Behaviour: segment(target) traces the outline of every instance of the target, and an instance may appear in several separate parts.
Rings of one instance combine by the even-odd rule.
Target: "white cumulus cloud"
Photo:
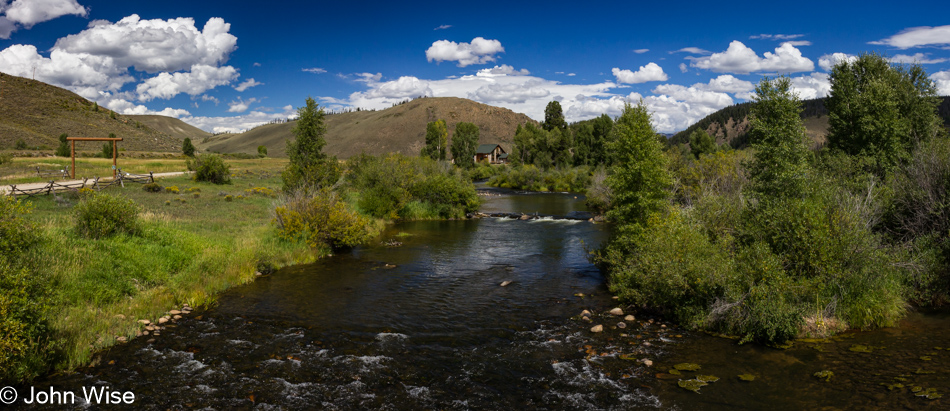
[[[320,74],[325,73],[328,71],[322,68],[318,68],[314,67],[315,68],[303,68],[302,71],[305,72],[316,74]]]
[[[238,100],[230,102],[228,112],[236,113],[240,113],[244,112],[248,110],[251,104],[260,101],[255,98],[251,98],[245,101],[239,98]]]
[[[950,45],[950,24],[943,26],[932,27],[926,26],[909,28],[904,30],[899,33],[885,39],[870,42],[869,44],[892,46],[901,49],[906,49],[916,47]]]
[[[829,76],[827,73],[822,73],[816,72],[809,75],[791,78],[791,82],[792,90],[798,94],[799,98],[803,100],[827,97],[830,93],[831,87]]]
[[[427,82],[411,76],[403,76],[396,80],[377,84],[374,89],[367,92],[365,96],[370,99],[382,98],[387,99],[398,99],[413,98],[421,96],[432,95],[432,91],[429,87]]]
[[[239,92],[243,92],[249,88],[261,85],[264,83],[258,82],[253,78],[250,78],[245,81],[240,83],[239,85],[233,88]]]
[[[169,99],[183,93],[196,96],[216,87],[229,84],[239,76],[236,69],[230,66],[215,67],[206,65],[194,65],[189,72],[181,72],[171,73],[163,72],[154,77],[148,79],[137,85],[136,90],[140,101],[149,101],[156,98]]]
[[[519,75],[530,75],[530,73],[527,69],[516,70],[511,66],[502,64],[504,65],[479,70],[476,74],[478,76],[489,77],[496,76]]]
[[[697,89],[717,92],[738,93],[748,92],[754,90],[755,86],[752,82],[739,79],[731,75],[725,74],[712,79],[707,83],[698,83],[693,85],[692,87]]]
[[[766,51],[761,58],[752,50],[739,41],[732,41],[726,51],[713,54],[709,56],[692,59],[691,66],[712,71],[745,74],[756,72],[798,72],[814,70],[814,64],[810,59],[803,57],[801,51],[790,44],[785,43],[776,48],[774,53]]]
[[[852,63],[857,60],[858,57],[855,55],[843,53],[833,53],[824,55],[819,58],[819,67],[826,71],[831,71],[833,67],[839,63],[844,62]]]
[[[433,43],[430,48],[426,50],[427,62],[457,61],[458,67],[464,67],[475,64],[483,64],[495,61],[495,55],[505,51],[500,41],[485,39],[481,37],[476,37],[469,43],[457,43],[453,41],[445,40],[440,40]]]
[[[84,17],[88,15],[88,9],[82,6],[75,0],[16,0],[9,4],[6,0],[0,0],[0,38],[8,39],[12,33],[18,29],[20,25],[28,29],[36,24],[67,15],[76,15]]]
[[[661,67],[652,62],[644,66],[639,67],[638,71],[634,72],[626,69],[622,70],[618,68],[613,68],[612,71],[618,82],[628,84],[635,84],[654,81],[664,81],[668,80],[668,77]]]
[[[549,97],[551,92],[543,86],[543,82],[535,80],[531,80],[523,83],[511,83],[503,84],[495,83],[482,86],[469,95],[469,98],[476,101],[491,103],[503,102],[508,103],[523,103],[531,99],[539,99]]]
[[[189,111],[183,109],[165,108],[160,111],[149,110],[145,105],[137,105],[124,99],[118,98],[110,101],[106,104],[106,107],[121,114],[130,115],[143,115],[147,114],[152,115],[160,115],[177,118],[190,115]]]
[[[220,18],[210,18],[200,31],[196,28],[194,19],[188,18],[142,20],[138,15],[130,15],[113,24],[97,24],[77,34],[70,35],[57,41],[54,48],[75,54],[87,54],[113,57],[117,65],[151,73],[166,71],[186,70],[195,65],[215,66],[226,62],[231,52],[235,51],[237,38],[229,33],[230,25]]]
[[[938,94],[942,96],[950,96],[950,71],[942,71],[934,73],[930,76],[932,80],[936,83]]]
[[[134,80],[127,72],[125,68],[117,66],[111,57],[85,54],[74,54],[54,49],[48,58],[41,56],[34,45],[13,45],[0,52],[0,71],[22,77],[33,78],[35,73],[36,80],[69,88],[86,98],[94,99],[98,97],[100,91],[116,91],[125,84]]]
[[[733,101],[727,93],[705,90],[693,86],[689,87],[673,84],[664,84],[656,87],[652,92],[657,95],[666,95],[676,100],[683,101],[693,106],[705,108],[710,114],[722,108],[733,104]]]

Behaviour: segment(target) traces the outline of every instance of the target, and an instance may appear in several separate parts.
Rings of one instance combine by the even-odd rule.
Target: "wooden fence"
[[[85,178],[81,181],[57,183],[56,181],[50,181],[44,187],[28,188],[18,188],[16,184],[11,184],[8,194],[16,197],[21,196],[32,197],[38,195],[48,195],[55,192],[64,191],[76,191],[88,187],[94,190],[99,191],[114,185],[121,185],[123,188],[125,182],[145,184],[154,182],[154,177],[152,172],[145,174],[137,174],[125,173],[118,169],[116,177],[107,183],[104,181],[100,183],[100,177],[96,177],[92,179]]]

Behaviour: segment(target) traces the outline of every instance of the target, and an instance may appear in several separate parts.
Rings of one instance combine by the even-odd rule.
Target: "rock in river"
[[[621,308],[617,307],[609,311],[609,314],[617,316],[621,316],[623,315],[623,311]]]
[[[589,330],[594,333],[599,333],[603,331],[603,325],[596,325]]]

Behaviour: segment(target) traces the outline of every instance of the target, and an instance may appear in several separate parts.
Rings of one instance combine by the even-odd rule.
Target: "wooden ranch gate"
[[[117,170],[116,164],[117,152],[117,142],[123,140],[123,138],[114,138],[104,137],[100,138],[96,137],[67,137],[67,141],[71,141],[71,151],[72,165],[70,170],[71,172],[71,178],[75,179],[75,141],[112,141],[113,155],[113,178],[115,178]]]

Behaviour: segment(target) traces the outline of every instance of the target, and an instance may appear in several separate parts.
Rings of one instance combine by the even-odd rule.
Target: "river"
[[[609,235],[607,226],[586,221],[583,197],[570,194],[531,194],[489,189],[482,212],[522,212],[534,216],[527,220],[507,218],[406,222],[392,225],[379,242],[326,258],[314,264],[290,267],[222,294],[214,308],[196,311],[152,339],[139,338],[99,354],[98,365],[69,374],[50,376],[34,384],[35,390],[82,392],[83,387],[108,387],[111,391],[134,392],[136,408],[157,409],[199,408],[226,409],[752,409],[940,408],[946,400],[917,397],[917,393],[948,393],[950,317],[945,314],[912,314],[901,328],[851,333],[827,342],[799,343],[787,350],[748,345],[691,332],[621,306],[636,318],[630,321],[606,312],[618,306],[606,289],[603,275],[587,260],[587,249],[599,246]],[[693,378],[693,373],[720,377],[696,393],[678,387],[680,380]],[[683,362],[700,364],[701,370],[673,375],[668,370]],[[827,383],[812,374],[826,369],[835,373]],[[740,373],[756,376],[752,382],[738,380]],[[603,333],[591,333],[591,326],[605,325]],[[579,315],[584,309],[592,311],[589,322]],[[77,397],[75,409],[89,406]],[[868,347],[869,352],[853,352],[855,346]]]

